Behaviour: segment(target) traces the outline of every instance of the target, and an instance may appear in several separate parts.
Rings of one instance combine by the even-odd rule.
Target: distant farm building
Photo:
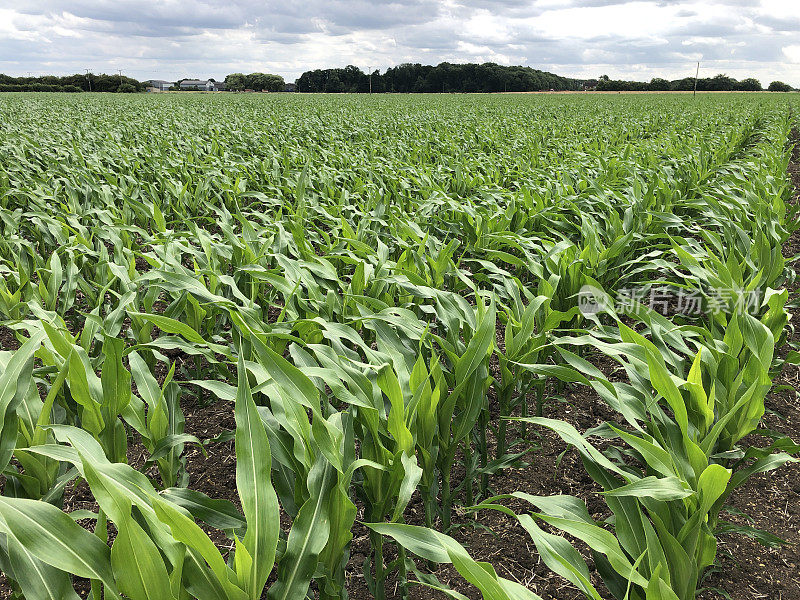
[[[169,90],[176,83],[167,81],[154,79],[145,81],[145,84],[148,91],[160,92]]]
[[[194,80],[188,79],[180,82],[180,89],[185,90],[212,91],[223,91],[227,89],[227,87],[224,83],[211,80]]]

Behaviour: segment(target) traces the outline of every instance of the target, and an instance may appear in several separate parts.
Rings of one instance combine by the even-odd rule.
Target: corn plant
[[[799,224],[786,173],[790,158],[788,97],[414,96],[324,97],[273,95],[89,97],[11,94],[0,98],[0,336],[0,457],[0,566],[18,597],[74,598],[72,576],[91,579],[93,598],[257,598],[339,598],[347,597],[350,546],[359,510],[371,524],[364,580],[378,599],[394,576],[404,597],[412,580],[441,589],[436,579],[413,569],[405,548],[431,562],[450,562],[489,598],[533,598],[532,594],[473,559],[446,534],[481,517],[457,506],[502,510],[527,528],[543,561],[594,599],[598,594],[571,545],[545,531],[544,522],[586,542],[609,592],[621,598],[689,598],[714,559],[716,535],[731,528],[719,517],[732,492],[752,476],[794,460],[796,441],[761,426],[778,370],[799,361],[786,351],[794,267],[782,251]],[[531,514],[512,515],[492,493],[496,473],[537,450],[528,433],[544,425],[577,448],[615,518],[596,525],[576,499],[516,496],[534,506]],[[186,452],[194,445],[216,457],[234,439],[240,513],[233,503],[203,494]],[[567,429],[547,399],[568,389],[606,404],[609,422],[584,432]],[[618,308],[631,290],[654,295],[661,287],[699,299],[699,310],[686,314]],[[209,402],[234,416],[236,430],[216,429],[208,441],[191,437],[185,415],[202,414]],[[99,510],[63,513],[65,494],[85,480]],[[586,285],[607,299],[595,314],[580,307]],[[425,530],[406,523],[416,493],[423,507]],[[138,471],[126,463],[133,445],[142,445],[146,459]],[[388,563],[385,534],[394,538],[398,558]]]
[[[0,503],[0,513],[5,534],[25,548],[30,565],[38,560],[56,571],[90,579],[97,598],[102,589],[107,597],[153,598],[157,597],[182,598],[189,594],[196,598],[260,598],[277,557],[277,579],[269,589],[268,598],[304,598],[327,540],[327,502],[335,483],[334,469],[321,457],[306,479],[312,498],[298,512],[282,553],[278,555],[280,531],[278,498],[271,483],[271,455],[268,437],[252,397],[243,360],[240,364],[236,403],[237,486],[242,505],[244,536],[234,535],[235,548],[228,562],[184,509],[159,495],[145,477],[127,465],[108,461],[102,448],[88,433],[74,427],[52,426],[56,438],[67,445],[42,446],[37,452],[72,462],[88,482],[99,503],[98,525],[104,529],[93,535],[56,507],[41,501],[5,498]],[[119,532],[110,549],[105,543],[105,515]],[[35,580],[34,573],[23,573],[24,562],[13,571],[22,587]]]

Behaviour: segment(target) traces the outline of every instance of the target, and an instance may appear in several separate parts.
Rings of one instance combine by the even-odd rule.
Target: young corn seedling
[[[507,417],[511,416],[516,403],[520,403],[522,416],[528,416],[528,393],[534,389],[536,393],[536,417],[542,415],[547,378],[534,376],[523,364],[546,364],[550,356],[554,354],[549,342],[551,334],[565,322],[569,322],[578,314],[578,307],[574,307],[565,312],[552,310],[549,292],[553,292],[551,284],[542,280],[539,290],[545,293],[535,296],[527,291],[518,280],[507,281],[505,286],[509,305],[501,310],[501,319],[505,319],[504,342],[503,348],[497,350],[500,370],[500,380],[497,387],[500,417],[497,434],[496,460],[500,460],[506,455],[509,445],[507,437],[508,423]],[[523,300],[520,291],[526,296],[527,304]]]
[[[441,479],[441,502],[442,522],[445,532],[451,527],[453,500],[451,482],[452,471],[459,446],[464,450],[465,479],[464,484],[467,504],[473,504],[473,466],[471,454],[471,438],[482,414],[487,414],[487,391],[491,380],[488,367],[492,349],[495,344],[496,320],[496,309],[493,300],[486,307],[484,299],[477,295],[477,310],[471,315],[474,321],[450,321],[447,331],[447,337],[434,336],[451,366],[449,371],[443,370],[444,378],[450,391],[438,404],[438,448],[437,465]],[[484,427],[479,427],[478,438],[482,466],[489,464]]]

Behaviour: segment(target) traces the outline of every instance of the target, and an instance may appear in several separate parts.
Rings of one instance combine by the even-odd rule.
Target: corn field
[[[800,362],[790,339],[794,263],[783,251],[799,224],[788,172],[800,103],[785,96],[447,96],[163,95],[120,97],[8,94],[0,98],[0,463],[0,565],[8,598],[171,600],[345,600],[357,580],[375,600],[437,597],[530,600],[544,594],[535,577],[518,582],[456,539],[465,528],[484,526],[486,514],[525,534],[532,555],[564,585],[563,597],[628,600],[693,600],[718,561],[718,538],[738,528],[726,518],[730,495],[756,476],[796,464],[800,439],[762,425],[778,376]],[[536,459],[545,435],[567,456],[575,456],[594,498],[497,489],[504,472],[542,468]],[[602,406],[603,421],[582,429],[568,418],[569,397]],[[231,470],[229,493],[215,496],[201,467],[227,460]],[[369,548],[363,561],[352,560],[356,542]],[[224,427],[198,415],[230,415]],[[768,535],[742,526],[733,534]]]

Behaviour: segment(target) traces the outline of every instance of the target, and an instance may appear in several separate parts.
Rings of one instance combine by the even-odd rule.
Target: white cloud
[[[43,41],[42,36],[34,30],[26,28],[19,29],[18,23],[22,20],[20,15],[12,9],[0,8],[0,39],[16,40],[32,42]]]
[[[800,63],[800,45],[793,45],[782,48],[784,54],[791,62],[796,63]]]
[[[507,43],[513,36],[510,22],[502,18],[492,14],[486,10],[480,10],[464,22],[462,31],[465,37],[476,42],[483,42],[499,44]]]
[[[787,19],[794,19],[800,21],[800,4],[791,0],[761,0],[760,4],[756,9],[758,14]]]
[[[666,5],[658,5],[647,2],[630,2],[623,4],[604,6],[547,10],[539,16],[529,19],[528,23],[541,35],[558,39],[585,39],[615,37],[630,39],[646,38],[663,32],[665,25],[674,20],[677,7]]]
[[[683,40],[682,45],[686,46],[705,45],[725,45],[729,43],[723,38],[707,37],[691,37]]]

